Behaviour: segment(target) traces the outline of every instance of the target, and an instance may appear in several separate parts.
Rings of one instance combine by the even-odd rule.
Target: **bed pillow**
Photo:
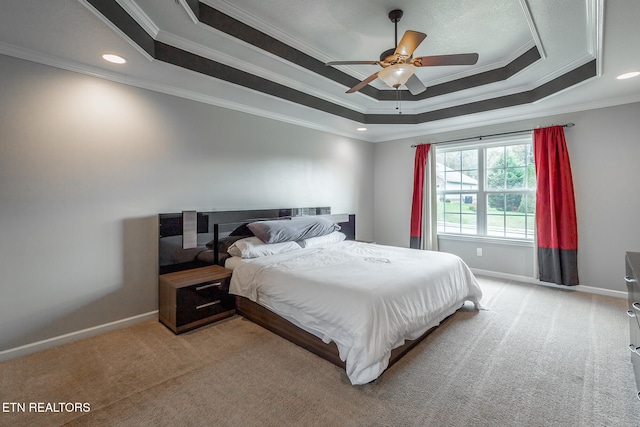
[[[292,241],[301,241],[309,238],[327,235],[335,231],[340,230],[340,226],[327,219],[319,217],[306,217],[302,218],[296,218],[286,221],[279,220],[273,221],[261,221],[248,224],[248,228],[261,240],[266,243],[276,243]]]
[[[314,237],[302,240],[298,242],[302,248],[306,248],[323,246],[338,243],[346,239],[346,235],[339,231],[335,231],[331,233],[323,236]]]
[[[289,252],[301,249],[301,247],[298,243],[293,241],[271,244],[265,243],[256,236],[242,239],[235,242],[229,247],[228,251],[229,255],[241,257],[247,259]]]

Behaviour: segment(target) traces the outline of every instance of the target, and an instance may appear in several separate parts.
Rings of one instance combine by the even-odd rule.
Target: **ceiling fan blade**
[[[378,72],[376,72],[359,83],[347,91],[345,92],[348,93],[352,93],[356,92],[361,89],[374,80],[378,77]]]
[[[337,65],[346,65],[363,64],[374,65],[379,64],[379,61],[331,61],[324,64],[328,66]]]
[[[436,66],[459,65],[473,65],[477,63],[478,59],[478,53],[468,53],[466,54],[458,54],[444,55],[428,56],[418,57],[413,59],[413,65],[417,67],[426,66]]]
[[[417,95],[425,91],[426,87],[420,79],[414,74],[408,79],[408,81],[404,84],[412,95]]]
[[[404,34],[397,47],[394,54],[409,57],[413,54],[414,51],[426,37],[427,35],[424,33],[408,30]]]

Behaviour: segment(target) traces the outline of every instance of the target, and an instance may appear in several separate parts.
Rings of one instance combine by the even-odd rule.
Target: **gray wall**
[[[368,143],[261,118],[0,55],[0,237],[0,351],[157,310],[157,214],[192,209],[199,211],[282,207],[331,206],[334,213],[357,213],[357,238],[373,239],[373,145]]]
[[[422,143],[558,124],[573,122],[576,127],[564,129],[571,159],[577,209],[579,241],[579,274],[582,285],[616,291],[626,291],[624,280],[624,255],[626,251],[640,251],[640,169],[637,164],[640,157],[640,103],[625,105],[482,128],[375,144],[375,240],[379,243],[408,247],[411,197],[412,192],[414,151],[410,144]],[[467,242],[439,239],[440,249],[458,254],[473,268],[530,277],[533,273],[533,247],[505,246],[489,243]],[[483,257],[476,256],[476,247],[484,247]]]

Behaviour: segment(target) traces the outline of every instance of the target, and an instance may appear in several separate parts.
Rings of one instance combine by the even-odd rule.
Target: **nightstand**
[[[203,267],[159,275],[159,320],[176,334],[181,333],[230,316],[235,313],[235,298],[227,293],[232,271],[220,266],[214,265]]]

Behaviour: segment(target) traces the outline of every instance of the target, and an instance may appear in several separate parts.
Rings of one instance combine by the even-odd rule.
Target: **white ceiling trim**
[[[187,14],[194,24],[198,24],[198,18],[186,2],[186,0],[176,0],[176,2],[180,4],[179,5],[183,7]]]
[[[77,62],[67,59],[61,59],[61,57],[43,53],[0,42],[0,54],[2,54],[53,67],[94,77],[105,79],[119,83],[129,84],[129,78],[119,73],[108,71],[104,69]]]
[[[154,38],[158,35],[159,28],[152,20],[134,1],[130,0],[115,0],[138,24],[150,35]]]
[[[597,60],[597,75],[598,77],[602,76],[603,70],[603,61],[602,59],[604,54],[603,50],[604,36],[604,0],[592,0],[587,2],[587,27],[589,31],[588,43],[589,49]]]
[[[335,59],[296,38],[292,37],[265,21],[238,8],[228,1],[224,0],[208,1],[204,0],[203,2],[225,14],[288,45],[305,53],[325,63]]]
[[[547,57],[543,44],[536,26],[533,20],[527,0],[520,0],[520,4],[524,14],[535,44],[543,60]]]
[[[155,59],[147,52],[135,42],[132,40],[114,24],[104,16],[89,3],[85,0],[78,0],[80,4],[81,4],[97,17],[111,29],[118,34],[130,45],[146,58],[150,61]]]

